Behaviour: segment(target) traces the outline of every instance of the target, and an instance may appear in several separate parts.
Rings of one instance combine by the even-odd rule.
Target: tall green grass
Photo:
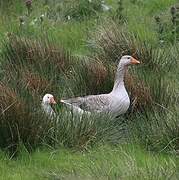
[[[3,45],[3,50],[1,56],[1,67],[2,71],[1,76],[1,103],[2,101],[1,110],[2,117],[0,117],[1,129],[1,140],[0,147],[10,149],[10,151],[15,153],[20,149],[18,148],[22,143],[28,150],[32,150],[40,145],[48,145],[54,147],[58,147],[62,145],[66,147],[83,150],[96,144],[100,144],[105,142],[114,144],[116,143],[125,137],[125,130],[123,126],[113,118],[109,116],[96,115],[88,117],[84,116],[82,117],[76,116],[67,109],[64,109],[60,104],[56,109],[57,118],[51,119],[42,112],[41,104],[42,98],[45,93],[50,93],[54,94],[58,103],[62,96],[68,96],[80,94],[85,91],[90,93],[95,85],[102,87],[102,84],[97,81],[93,81],[93,85],[89,86],[88,81],[92,80],[94,74],[97,80],[100,80],[101,74],[97,74],[93,68],[97,68],[88,59],[88,63],[82,63],[82,60],[77,57],[73,56],[70,52],[65,50],[61,47],[57,47],[48,38],[40,41],[27,39],[16,36],[10,35],[9,39],[4,41]],[[83,74],[80,78],[79,74],[84,69]],[[77,64],[81,61],[81,65]]]
[[[131,54],[142,62],[140,66],[134,69],[126,77],[126,86],[130,94],[132,102],[131,112],[133,112],[129,117],[128,121],[133,130],[129,130],[138,140],[148,148],[161,150],[162,149],[177,149],[178,143],[178,132],[176,124],[178,119],[178,115],[176,107],[178,106],[178,97],[177,93],[178,89],[174,78],[171,78],[171,74],[177,75],[176,67],[178,67],[178,54],[175,47],[170,44],[166,48],[165,46],[161,47],[151,41],[149,37],[142,38],[135,32],[132,33],[127,31],[128,25],[122,25],[124,26],[117,25],[110,20],[98,28],[95,34],[92,34],[93,38],[89,41],[89,46],[95,49],[96,56],[100,59],[111,64],[117,64],[116,59],[124,54]]]
[[[100,1],[94,1],[90,8],[85,5],[90,3],[86,1],[73,1],[73,7],[67,6],[71,2],[43,1],[33,1],[32,12],[28,16],[24,1],[0,2],[1,8],[0,29],[0,147],[3,151],[0,155],[0,179],[114,179],[178,179],[178,167],[179,131],[178,122],[179,116],[178,109],[179,101],[178,60],[179,54],[177,42],[170,41],[174,38],[170,30],[170,8],[178,1],[174,0],[151,1],[131,0],[123,1],[123,11],[124,21],[120,22],[111,20],[117,10],[117,1],[111,0],[106,1],[112,8],[108,13],[102,12],[100,8],[94,9],[93,5],[98,5]],[[116,118],[105,115],[94,114],[90,117],[86,115],[80,117],[75,115],[66,107],[58,102],[63,98],[111,92],[118,60],[124,54],[132,55],[143,63],[136,67],[130,67],[125,76],[125,84],[131,100],[131,106],[126,114]],[[52,93],[57,101],[57,105],[52,107],[59,118],[51,119],[41,110],[42,96],[46,93]],[[166,31],[162,36],[164,43],[160,42],[157,25],[154,16],[160,16]],[[24,18],[25,24],[20,24],[19,17]],[[43,21],[39,18],[43,14],[45,15]],[[73,18],[68,20],[68,15]],[[32,23],[37,18],[36,23]],[[83,11],[87,9],[87,13]]]
[[[16,147],[11,150],[16,151],[21,143],[25,145],[27,149],[32,149],[42,144],[53,146],[57,146],[61,145],[72,148],[85,149],[98,143],[120,143],[122,138],[132,139],[138,141],[148,149],[156,149],[159,151],[178,149],[178,132],[177,123],[178,115],[177,111],[178,103],[178,83],[177,79],[178,75],[178,55],[177,44],[173,45],[166,41],[165,45],[160,44],[157,35],[154,19],[151,15],[156,15],[162,11],[168,13],[167,9],[177,1],[159,1],[154,1],[150,2],[146,1],[124,1],[123,17],[125,15],[125,21],[120,24],[113,22],[110,18],[116,10],[116,2],[109,1],[113,8],[110,13],[106,14],[98,13],[98,9],[94,11],[91,8],[89,14],[83,14],[86,7],[86,1],[78,2],[74,2],[70,16],[75,17],[68,21],[65,17],[69,14],[59,14],[55,8],[53,13],[48,15],[48,10],[53,9],[53,2],[45,5],[36,1],[33,2],[33,9],[31,14],[27,16],[27,10],[24,4],[20,2],[7,6],[8,16],[2,13],[5,20],[11,22],[8,24],[1,20],[1,58],[0,62],[1,92],[1,125],[1,147]],[[40,105],[41,99],[45,93],[53,93],[57,100],[63,97],[79,96],[91,94],[107,93],[112,89],[116,67],[119,59],[124,54],[130,54],[137,58],[142,62],[140,66],[130,69],[125,78],[125,83],[131,99],[131,106],[127,114],[115,120],[111,117],[105,116],[84,117],[81,119],[72,115],[67,116],[63,107],[59,104],[55,109],[60,118],[59,125],[52,121],[42,113]],[[24,16],[25,21],[25,25],[20,25],[19,16]],[[62,5],[64,11],[69,12],[69,6]],[[41,14],[45,14],[44,20],[40,21]],[[34,25],[32,22],[37,17],[37,21]]]

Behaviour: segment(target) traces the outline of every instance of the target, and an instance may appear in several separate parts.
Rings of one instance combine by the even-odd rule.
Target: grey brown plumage
[[[73,109],[74,108],[76,112],[78,112],[83,115],[83,112],[87,112],[110,113],[115,115],[119,115],[125,113],[128,109],[130,104],[130,100],[127,92],[124,85],[124,74],[126,70],[128,65],[133,64],[137,64],[141,63],[132,57],[127,55],[122,57],[119,62],[116,74],[115,83],[114,81],[114,86],[111,92],[107,94],[93,95],[86,96],[82,97],[71,98],[66,100],[61,100],[62,103],[66,104],[72,108]]]
[[[110,100],[110,98],[108,94],[103,94],[99,95],[91,95],[83,97],[72,98],[70,99],[64,100],[63,99],[64,103],[68,103],[74,106],[76,106],[80,108],[85,111],[94,112],[100,112],[105,111],[103,110],[109,111],[108,107]]]

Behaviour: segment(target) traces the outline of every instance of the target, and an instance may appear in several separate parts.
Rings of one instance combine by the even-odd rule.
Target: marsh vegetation
[[[96,0],[68,0],[61,1],[51,0],[1,1],[0,24],[0,147],[2,151],[0,155],[0,168],[2,172],[0,176],[4,179],[179,179],[177,166],[178,162],[177,155],[179,148],[179,63],[179,35],[178,31],[179,23],[179,5],[176,0],[142,0],[130,0],[122,1],[108,0],[104,1]],[[65,112],[69,111],[59,102],[62,97],[71,97],[111,92],[114,81],[114,77],[119,57],[125,54],[129,54],[143,62],[136,68],[131,67],[125,76],[125,84],[131,100],[131,106],[126,114],[115,118],[105,115],[94,115],[90,117],[85,115],[81,118]],[[54,107],[55,113],[59,116],[58,121],[53,121],[42,112],[41,101],[44,93],[52,93],[58,102]]]

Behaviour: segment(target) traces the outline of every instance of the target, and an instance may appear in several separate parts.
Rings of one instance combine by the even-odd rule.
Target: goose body
[[[80,113],[86,112],[90,113],[91,112],[104,113],[108,113],[112,114],[116,116],[125,113],[128,109],[130,104],[130,100],[127,92],[124,85],[124,74],[126,70],[128,65],[133,64],[139,64],[140,62],[130,56],[123,56],[120,60],[117,70],[115,79],[114,86],[111,92],[107,94],[93,95],[86,96],[82,97],[71,98],[66,100],[61,100],[61,102],[67,105],[71,105],[71,108],[75,109],[77,108]]]

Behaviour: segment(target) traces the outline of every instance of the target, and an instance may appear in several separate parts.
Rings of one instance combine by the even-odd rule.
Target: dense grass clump
[[[178,144],[175,140],[178,136],[178,130],[171,124],[175,124],[178,118],[176,107],[178,97],[176,84],[175,80],[170,78],[170,73],[176,74],[176,67],[178,67],[177,58],[178,56],[175,48],[171,45],[161,47],[154,43],[151,44],[151,39],[140,39],[137,33],[132,33],[126,30],[128,26],[126,24],[122,27],[111,21],[106,24],[98,28],[89,43],[90,47],[95,48],[96,55],[98,59],[102,59],[112,65],[118,63],[120,57],[125,54],[130,54],[141,61],[141,65],[137,68],[133,69],[126,74],[125,78],[126,86],[130,95],[132,103],[131,106],[131,112],[133,112],[130,117],[128,122],[132,122],[133,130],[130,130],[134,135],[139,137],[139,141],[149,147],[153,148],[158,147],[159,149],[169,145],[167,144],[173,141],[172,147],[177,148]],[[163,131],[159,129],[163,127]],[[162,135],[161,131],[166,135]],[[158,131],[160,135],[156,135]],[[172,55],[175,51],[175,56]]]
[[[0,154],[1,179],[105,179],[155,179],[178,179],[178,166],[179,134],[179,115],[178,111],[179,101],[179,90],[178,71],[179,67],[178,32],[178,7],[177,0],[104,0],[66,0],[62,1],[54,0],[29,0],[25,1],[13,0],[0,1],[0,110],[0,149],[4,150]],[[108,114],[76,115],[67,107],[59,102],[61,98],[66,98],[94,94],[109,93],[113,87],[116,68],[121,56],[126,54],[131,55],[142,62],[137,66],[130,66],[125,75],[125,86],[131,99],[131,104],[127,113],[118,117],[112,117]],[[56,116],[51,119],[43,110],[41,104],[42,98],[47,92],[54,95],[57,104],[52,106]],[[10,152],[10,158],[6,153]]]
[[[145,94],[147,102],[150,102],[151,98],[158,99],[159,103],[164,102],[163,99],[165,95],[166,105],[168,104],[167,98],[167,94],[163,95],[165,92],[165,87],[169,85],[164,74],[174,67],[175,62],[177,65],[177,57],[174,57],[170,51],[172,51],[172,46],[168,47],[168,51],[165,47],[157,47],[156,44],[148,44],[151,42],[147,40],[143,40],[138,37],[138,34],[134,34],[127,31],[126,32],[127,26],[123,27],[115,23],[110,21],[111,22],[107,22],[107,25],[103,25],[97,29],[96,34],[93,34],[93,40],[88,44],[94,48],[94,43],[97,53],[98,59],[102,59],[113,64],[118,62],[120,57],[125,54],[130,54],[141,61],[141,65],[136,70],[132,72],[134,77],[126,76],[126,82],[129,81],[132,83],[134,88],[139,91],[138,96]],[[130,83],[127,84],[129,90],[133,87],[130,87]],[[146,89],[144,93],[142,93],[142,89]],[[168,93],[169,97],[172,93]],[[129,79],[132,78],[132,80]]]
[[[51,133],[43,135],[38,139],[48,139],[45,143],[52,145],[57,145],[62,144],[68,147],[75,147],[79,149],[87,148],[88,146],[105,141],[114,142],[126,136],[128,130],[136,134],[146,132],[141,137],[142,143],[152,146],[156,142],[154,138],[150,143],[145,143],[145,135],[148,136],[148,132],[143,129],[155,126],[155,132],[158,128],[151,122],[149,117],[156,114],[157,109],[166,114],[171,108],[176,106],[176,91],[172,89],[173,82],[169,82],[166,72],[174,67],[170,60],[177,62],[175,57],[164,47],[156,47],[156,45],[149,45],[134,34],[125,31],[117,24],[112,21],[111,25],[99,27],[96,32],[94,37],[90,44],[94,48],[95,43],[96,49],[89,57],[78,57],[73,55],[62,47],[59,47],[48,39],[34,41],[26,38],[20,38],[11,34],[8,40],[4,42],[1,67],[2,71],[2,82],[11,91],[16,93],[16,98],[21,100],[19,104],[28,111],[19,108],[15,108],[14,113],[19,110],[17,114],[17,119],[21,111],[26,112],[29,118],[28,122],[34,121],[31,114],[34,114],[34,107],[41,113],[40,100],[45,93],[53,93],[57,98],[92,94],[107,93],[111,91],[113,84],[116,68],[119,58],[124,54],[131,54],[138,59],[142,60],[142,64],[137,69],[127,72],[125,76],[125,83],[131,99],[130,115],[123,131],[123,125],[119,122],[124,122],[123,119],[117,119],[118,123],[109,117],[87,117],[79,118],[72,115],[66,116],[62,106],[58,106],[56,110],[57,115],[59,112],[58,123],[56,121],[42,121],[41,114],[39,124],[45,122],[46,131]],[[160,147],[164,147],[172,138],[176,138],[178,130],[175,128],[173,135],[163,139]],[[161,114],[159,112],[157,120],[159,127],[163,125]],[[138,127],[137,119],[142,119],[144,125],[142,129]],[[12,101],[9,102],[7,97],[6,106],[3,107],[3,111],[9,106],[11,111],[11,105]],[[99,126],[106,127],[105,133],[101,133],[103,130]],[[165,125],[164,129],[164,133],[168,132]],[[150,108],[150,116],[146,113]],[[169,117],[167,114],[165,123]],[[156,136],[161,140],[162,136]],[[105,134],[110,138],[107,140]],[[175,48],[170,49],[176,52]],[[142,117],[140,113],[144,114]],[[102,123],[100,126],[98,122]]]
[[[43,4],[42,9],[45,9],[42,11],[45,11],[48,18],[55,21],[72,21],[70,20],[80,21],[94,17],[96,18],[101,11],[102,13],[102,1],[100,0],[95,0],[91,1],[85,0],[75,0],[77,1],[70,0],[67,0],[63,1],[59,1],[61,2],[55,1],[47,1],[44,3]]]
[[[105,80],[107,71],[100,61],[98,66],[88,59],[84,62],[80,59],[71,55],[70,52],[66,51],[62,48],[58,48],[49,41],[48,40],[35,41],[10,35],[9,40],[3,42],[3,47],[1,69],[3,69],[1,91],[2,103],[1,113],[3,114],[0,125],[2,129],[2,142],[1,147],[12,147],[17,150],[18,145],[22,143],[29,150],[41,144],[47,144],[51,146],[57,146],[62,145],[67,147],[80,149],[82,150],[94,145],[93,144],[106,142],[115,144],[122,138],[126,136],[121,134],[126,131],[122,125],[110,116],[89,116],[80,117],[76,116],[71,112],[61,106],[55,107],[57,116],[55,119],[51,119],[42,112],[41,104],[42,98],[45,93],[53,93],[57,99],[66,96],[72,96],[74,91],[77,95],[81,95],[82,91],[90,93],[96,93],[103,87],[102,84]],[[92,84],[87,83],[92,81]],[[94,88],[96,85],[96,91]]]
[[[30,151],[34,148],[48,136],[49,130],[52,126],[48,119],[39,109],[39,105],[36,98],[29,97],[30,94],[26,95],[18,93],[16,89],[11,88],[7,85],[1,83],[0,88],[1,92],[0,94],[1,108],[0,125],[1,133],[0,144],[1,148],[9,149],[11,153],[15,153],[18,148],[19,144],[24,144]]]
[[[85,0],[76,0],[78,1],[73,1],[67,2],[71,4],[67,6],[66,4],[66,9],[64,14],[67,19],[69,17],[76,20],[83,20],[83,19],[92,17],[97,16],[97,15],[101,10],[102,12],[102,1],[100,0],[95,0],[91,1]]]

